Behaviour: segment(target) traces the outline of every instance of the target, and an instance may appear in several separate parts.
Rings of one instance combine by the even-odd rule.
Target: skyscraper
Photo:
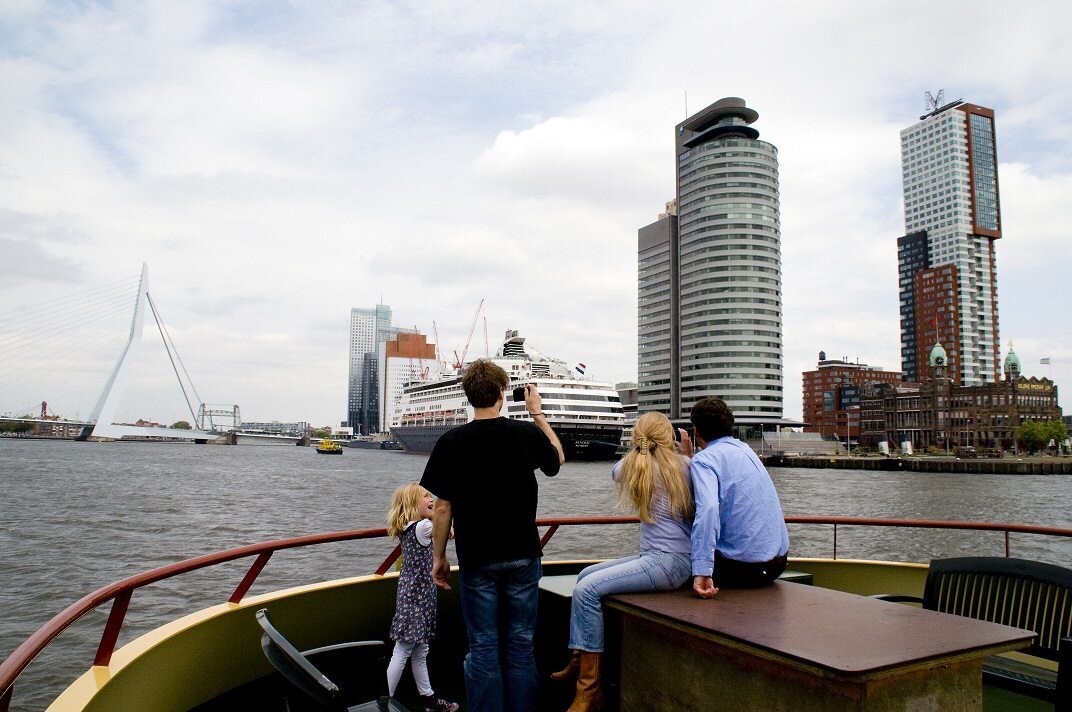
[[[937,108],[900,133],[906,234],[898,240],[902,367],[906,380],[917,381],[928,378],[928,356],[934,343],[942,343],[948,355],[948,376],[956,383],[973,386],[999,379],[999,341],[995,249],[993,244],[1001,235],[996,149],[993,110],[958,100]]]
[[[741,425],[781,422],[783,403],[781,317],[781,270],[777,148],[758,139],[759,132],[751,126],[759,117],[742,99],[730,97],[716,102],[675,126],[676,198],[657,222],[640,229],[638,236],[639,312],[638,316],[639,410],[657,410],[676,418],[686,416],[694,401],[711,394],[724,398]]]
[[[352,308],[350,326],[347,425],[353,429],[354,434],[369,434],[379,431],[379,412],[378,345],[401,333],[415,333],[415,329],[400,329],[391,325],[391,310],[389,306],[378,304],[374,309]]]
[[[671,201],[655,223],[640,229],[638,236],[638,342],[639,350],[638,373],[638,408],[676,416],[680,411],[676,389],[671,387],[678,374],[678,353],[675,343],[677,324],[677,219],[675,202]]]

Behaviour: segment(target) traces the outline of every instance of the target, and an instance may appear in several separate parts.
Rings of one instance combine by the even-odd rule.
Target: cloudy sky
[[[1072,388],[1072,331],[1068,316],[1072,206],[1072,4],[1056,2],[600,2],[201,1],[59,2],[0,0],[0,414],[40,408],[71,417],[88,415],[123,343],[141,264],[148,263],[151,293],[201,402],[240,405],[245,420],[301,420],[333,425],[345,418],[349,308],[386,303],[399,325],[438,330],[444,352],[460,351],[480,300],[492,349],[506,328],[520,329],[542,352],[585,364],[597,379],[636,379],[636,235],[674,195],[673,125],[724,96],[741,96],[761,114],[756,127],[780,152],[783,263],[785,415],[801,416],[801,371],[814,369],[818,352],[899,370],[896,239],[903,231],[898,132],[922,115],[927,90],[996,109],[1003,233],[997,248],[1002,356],[1012,340],[1028,375],[1048,376]],[[151,318],[117,418],[188,419],[181,393]],[[481,318],[468,352],[482,356],[486,342]]]

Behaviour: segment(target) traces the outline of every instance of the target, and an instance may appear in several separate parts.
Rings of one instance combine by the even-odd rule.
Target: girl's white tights
[[[427,657],[429,650],[429,644],[400,641],[396,641],[390,662],[387,669],[387,676],[389,695],[393,698],[407,660],[412,658],[411,666],[413,675],[419,694],[423,696],[429,696],[433,694],[428,672]]]

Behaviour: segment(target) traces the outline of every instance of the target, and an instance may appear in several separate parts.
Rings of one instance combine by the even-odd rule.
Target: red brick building
[[[817,370],[802,372],[804,431],[819,433],[824,437],[834,437],[856,443],[860,435],[860,390],[863,385],[876,383],[896,384],[901,382],[902,374],[896,371],[887,371],[844,359],[840,360],[827,359],[825,352],[820,352]]]

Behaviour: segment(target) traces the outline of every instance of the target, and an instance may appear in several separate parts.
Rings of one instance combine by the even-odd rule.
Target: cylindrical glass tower
[[[677,336],[679,399],[677,416],[686,417],[693,403],[707,395],[719,396],[728,403],[740,425],[781,418],[783,410],[781,270],[777,147],[758,139],[759,132],[750,126],[759,116],[740,99],[731,97],[718,101],[676,126],[679,304]]]

